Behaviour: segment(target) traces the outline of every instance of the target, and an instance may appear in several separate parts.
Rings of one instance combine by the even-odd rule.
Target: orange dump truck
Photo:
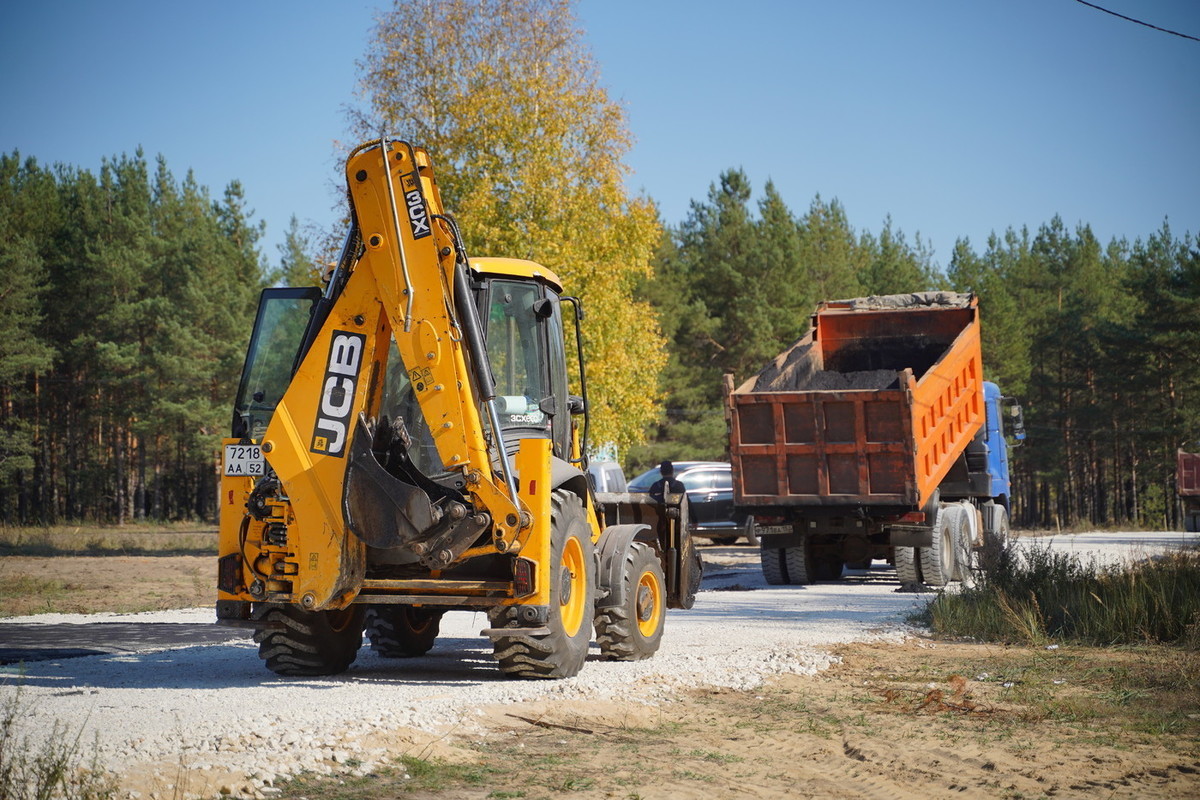
[[[726,392],[736,507],[754,518],[765,578],[772,584],[798,584],[840,578],[844,566],[863,568],[876,558],[894,563],[902,583],[942,585],[951,580],[970,580],[985,546],[1002,544],[1008,531],[1009,474],[1001,408],[1011,411],[1020,438],[1020,407],[1004,405],[998,387],[983,381],[978,304],[974,294],[932,292],[824,302],[817,307],[809,332],[755,376],[737,388],[727,376]]]

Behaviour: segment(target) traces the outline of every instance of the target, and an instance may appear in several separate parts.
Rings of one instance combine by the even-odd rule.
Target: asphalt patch
[[[191,646],[215,645],[250,638],[249,630],[218,626],[214,623],[126,623],[106,622],[77,624],[0,624],[0,664],[54,660],[106,654],[137,653]]]

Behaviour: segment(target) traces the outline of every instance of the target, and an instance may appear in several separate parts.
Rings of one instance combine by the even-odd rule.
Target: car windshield
[[[627,487],[629,492],[646,492],[660,477],[659,469],[655,468],[642,474],[628,482]]]
[[[704,491],[712,488],[713,484],[714,473],[710,470],[698,470],[684,473],[678,476],[688,491]]]
[[[676,467],[676,478],[682,482],[688,491],[721,490],[732,490],[732,484],[728,465],[715,462],[711,465],[693,463],[692,467]],[[641,474],[628,482],[628,492],[646,492],[661,477],[659,468],[655,467]]]

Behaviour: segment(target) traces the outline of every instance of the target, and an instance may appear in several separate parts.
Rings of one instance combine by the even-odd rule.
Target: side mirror
[[[1023,442],[1026,437],[1023,416],[1023,409],[1013,398],[1002,398],[1007,413],[1010,418],[1009,428],[1013,439],[1018,443]]]

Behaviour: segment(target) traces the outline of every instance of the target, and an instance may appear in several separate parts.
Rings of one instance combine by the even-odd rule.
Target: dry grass
[[[745,796],[750,785],[759,798],[820,798],[985,796],[1012,800],[1050,796],[1168,798],[1200,796],[1200,665],[1178,648],[1040,648],[920,641],[904,645],[858,644],[840,649],[841,662],[817,676],[782,675],[753,692],[710,689],[656,700],[652,711],[631,712],[631,725],[615,724],[616,708],[599,717],[565,703],[537,711],[512,707],[489,737],[473,737],[476,758],[468,764],[404,757],[368,776],[305,777],[284,785],[281,797],[357,800],[379,797],[479,800],[483,798],[689,798]],[[528,725],[526,717],[555,724]]]
[[[209,523],[174,523],[167,524],[112,526],[84,525],[66,525],[42,527],[0,527],[0,557],[17,555],[47,557],[64,555],[89,556],[127,555],[174,555],[215,555],[217,551],[217,528]]]

